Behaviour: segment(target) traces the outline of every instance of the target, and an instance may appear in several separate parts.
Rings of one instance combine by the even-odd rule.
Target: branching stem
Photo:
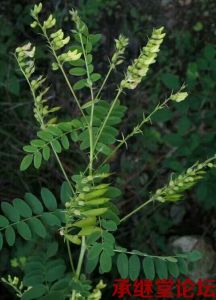
[[[100,166],[104,165],[118,150],[120,148],[132,137],[137,134],[142,132],[141,128],[142,128],[145,123],[151,122],[151,119],[152,117],[155,113],[163,108],[165,108],[164,107],[170,99],[171,98],[167,98],[162,104],[158,104],[154,109],[148,116],[143,118],[142,122],[136,126],[134,128],[123,140],[118,143],[118,144],[113,150],[105,159]]]
[[[98,99],[107,81],[111,73],[114,68],[115,67],[113,63],[110,63],[110,66],[108,71],[100,88],[96,96],[96,99]]]
[[[150,199],[139,206],[135,209],[130,212],[130,213],[123,217],[120,221],[121,223],[124,222],[133,215],[139,211],[146,206],[154,201],[154,197],[151,197]]]

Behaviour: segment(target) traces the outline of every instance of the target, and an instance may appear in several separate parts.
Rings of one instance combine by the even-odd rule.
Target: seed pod
[[[106,183],[102,184],[92,187],[93,190],[103,189],[108,187],[110,184],[104,184]]]
[[[80,245],[81,243],[81,242],[80,238],[76,235],[74,235],[64,234],[64,237],[71,242],[77,245]]]
[[[78,234],[78,236],[87,236],[92,234],[93,233],[101,231],[101,228],[92,226],[87,226],[89,227],[82,228],[82,229]]]
[[[85,226],[89,226],[97,224],[96,223],[96,217],[88,217],[88,218],[78,221],[73,224],[73,226],[81,228]]]
[[[102,215],[106,212],[108,208],[95,208],[97,209],[86,210],[88,211],[83,211],[82,214],[86,216],[92,216],[94,217]]]
[[[112,173],[102,173],[100,174],[96,174],[92,176],[90,175],[85,178],[89,181],[91,181],[96,178],[105,178],[109,177]]]
[[[89,205],[101,205],[106,203],[110,201],[110,198],[100,198],[96,199],[90,200],[86,203]]]
[[[166,200],[172,201],[176,201],[180,199],[181,197],[181,195],[177,194],[173,194],[175,195],[166,195],[167,200],[166,198]]]
[[[108,188],[102,188],[104,189],[100,189],[92,191],[88,193],[84,194],[83,193],[79,195],[79,198],[82,200],[87,201],[92,200],[99,197],[103,195],[107,192]]]
[[[172,190],[170,190],[167,192],[170,196],[170,194],[174,194],[176,192]]]

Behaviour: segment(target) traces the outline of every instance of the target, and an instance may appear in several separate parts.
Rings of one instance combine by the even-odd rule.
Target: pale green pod
[[[88,216],[96,216],[94,217],[102,215],[106,212],[108,208],[95,208],[97,209],[93,209],[82,212],[83,215]]]
[[[76,235],[74,235],[64,234],[64,237],[71,242],[77,245],[80,245],[81,243],[81,242],[80,238]]]
[[[93,226],[87,226],[89,227],[82,228],[82,229],[78,234],[78,236],[88,236],[96,232],[102,231],[101,230],[101,228]]]
[[[111,184],[102,183],[104,184],[102,184],[92,187],[93,190],[97,190],[106,188]]]
[[[101,205],[106,203],[110,201],[110,198],[100,198],[96,199],[90,200],[86,203],[89,205]]]
[[[83,219],[74,223],[73,222],[73,226],[81,228],[85,226],[89,226],[97,224],[96,223],[96,217],[87,217],[89,218]]]
[[[79,198],[82,200],[87,201],[92,200],[99,197],[103,195],[107,192],[108,188],[104,188],[102,189],[94,190],[90,192],[85,194],[83,193],[79,195]]]

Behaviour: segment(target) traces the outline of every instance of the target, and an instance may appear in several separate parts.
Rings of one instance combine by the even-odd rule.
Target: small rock
[[[183,237],[176,238],[171,242],[171,246],[176,253],[180,253],[189,252],[195,250],[197,250],[201,252],[203,256],[202,259],[194,263],[193,262],[193,267],[188,276],[190,279],[196,282],[200,278],[202,279],[214,277],[214,276],[216,272],[216,253],[210,243],[209,243],[204,239],[202,237],[190,236],[181,236]]]

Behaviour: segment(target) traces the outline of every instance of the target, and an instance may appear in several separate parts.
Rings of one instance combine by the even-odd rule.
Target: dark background
[[[165,184],[173,172],[180,172],[198,160],[203,160],[216,153],[216,29],[215,25],[216,5],[215,0],[135,0],[131,1],[123,0],[44,1],[44,14],[48,15],[52,10],[58,19],[58,24],[67,31],[71,28],[68,12],[72,7],[78,9],[81,16],[86,22],[91,32],[103,34],[102,42],[95,53],[95,69],[104,75],[108,67],[108,58],[112,54],[114,38],[121,32],[131,40],[126,55],[126,62],[137,56],[141,47],[145,44],[153,26],[165,26],[167,34],[157,61],[138,89],[123,96],[121,101],[130,108],[121,128],[126,134],[142,117],[142,112],[148,113],[161,100],[185,83],[189,92],[188,100],[178,105],[170,105],[169,109],[161,111],[153,118],[151,126],[146,126],[143,134],[135,138],[113,158],[112,165],[117,174],[117,184],[125,194],[119,204],[123,215],[144,201],[150,192]],[[19,170],[19,164],[23,156],[22,146],[35,136],[37,128],[32,112],[32,99],[26,83],[18,71],[13,55],[15,48],[29,40],[39,45],[43,45],[38,52],[38,66],[41,72],[47,73],[52,90],[49,102],[63,106],[60,116],[61,120],[77,113],[76,108],[70,100],[60,73],[52,74],[47,52],[41,39],[29,26],[31,19],[29,15],[30,8],[38,1],[1,1],[0,10],[0,165],[0,200],[8,200],[22,196],[27,191],[37,194],[42,185],[48,186],[54,192],[59,193],[58,186],[62,179],[54,161],[44,165],[39,171],[32,169],[22,174]],[[130,250],[138,247],[145,252],[161,254],[169,253],[169,244],[170,238],[186,235],[203,237],[209,245],[215,247],[216,229],[215,211],[216,205],[216,173],[213,169],[197,187],[185,195],[185,201],[175,204],[149,208],[136,215],[125,224],[120,232],[119,241]],[[77,145],[73,145],[70,151],[61,156],[67,172],[76,173],[84,162]],[[15,250],[8,249],[0,257],[2,274],[11,272],[9,260],[17,254]],[[120,80],[127,64],[125,63],[112,77],[108,84],[105,96],[110,100],[116,82]],[[2,293],[1,299],[11,299],[12,296],[5,298]]]

